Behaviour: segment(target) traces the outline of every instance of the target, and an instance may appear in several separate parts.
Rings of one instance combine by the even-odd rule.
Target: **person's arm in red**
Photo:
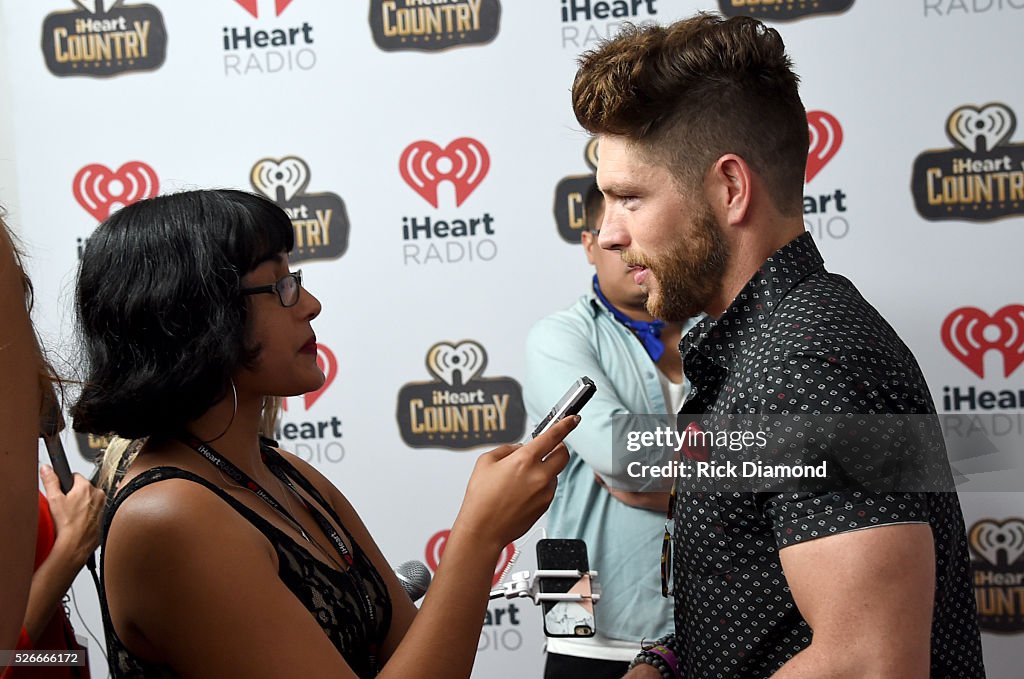
[[[0,221],[0,297],[0,430],[0,476],[4,485],[0,498],[0,555],[0,570],[3,574],[0,584],[0,649],[10,649],[16,645],[27,602],[32,575],[37,521],[37,488],[35,478],[39,431],[41,358],[26,307],[23,276],[6,226]]]
[[[46,557],[34,573],[23,626],[31,639],[37,639],[47,625],[90,555],[94,553],[99,543],[99,524],[104,504],[105,494],[80,475],[75,475],[73,488],[65,495],[61,490],[58,478],[50,467],[44,465],[40,471],[47,497],[49,513],[55,530],[55,539]]]

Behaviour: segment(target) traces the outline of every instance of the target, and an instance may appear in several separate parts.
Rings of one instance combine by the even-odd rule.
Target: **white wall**
[[[309,178],[304,194],[335,194],[343,200],[351,226],[344,256],[302,262],[308,286],[325,304],[315,330],[334,358],[324,356],[332,382],[318,398],[292,398],[285,421],[295,426],[287,444],[311,460],[350,496],[391,560],[424,559],[431,537],[452,524],[474,457],[487,446],[458,451],[420,440],[429,447],[412,447],[398,433],[399,391],[412,382],[440,382],[424,367],[428,351],[435,343],[473,340],[488,354],[483,379],[521,378],[526,330],[541,316],[569,305],[585,289],[589,272],[581,251],[561,238],[551,214],[556,185],[564,178],[589,172],[583,157],[586,138],[574,121],[568,97],[578,52],[615,30],[619,19],[563,19],[559,1],[502,2],[498,34],[491,42],[440,51],[383,51],[373,42],[366,3],[295,0],[276,18],[272,2],[260,0],[256,19],[233,0],[153,0],[167,28],[166,59],[160,68],[108,77],[56,76],[48,70],[40,46],[47,14],[77,10],[72,0],[0,0],[0,197],[28,244],[39,301],[37,320],[48,344],[74,364],[68,303],[79,246],[100,220],[77,202],[71,183],[91,163],[115,170],[136,160],[153,168],[162,193],[192,187],[250,187],[250,170],[262,159],[302,158]],[[986,354],[983,380],[954,358],[941,341],[942,321],[960,307],[977,307],[990,315],[1024,300],[1019,256],[1024,246],[1024,207],[996,221],[927,221],[916,212],[910,189],[913,160],[928,149],[950,149],[946,120],[956,108],[999,102],[1024,117],[1018,47],[1024,20],[1021,0],[858,0],[846,11],[777,24],[796,62],[807,110],[830,112],[843,126],[843,145],[806,188],[809,196],[844,194],[842,212],[833,198],[825,215],[807,215],[830,268],[851,277],[915,351],[939,401],[946,389],[1021,390],[1024,367],[1005,376],[998,351]],[[403,149],[425,139],[443,147],[462,136],[479,140],[489,153],[490,171],[459,206],[451,183],[441,183],[437,208],[410,188],[398,170]],[[484,628],[476,677],[540,676],[540,613],[521,605],[521,613]],[[479,220],[489,214],[492,233],[446,240],[403,241],[403,220]],[[964,493],[966,523],[1018,521],[1024,513],[1019,489],[1003,495]],[[1022,625],[1010,634],[984,636],[990,678],[1017,677]],[[225,30],[297,29],[290,47],[224,51]],[[719,5],[712,0],[649,0],[634,19],[667,21]],[[100,629],[93,595],[83,579],[75,588],[90,628]],[[291,207],[314,209],[332,197],[300,198]],[[1024,140],[1020,129],[1008,141],[1014,155]],[[338,244],[340,215],[335,206],[332,236]],[[494,441],[518,438],[520,431],[504,431]],[[499,391],[512,388],[501,381],[484,383]],[[75,455],[74,465],[88,472],[87,460]]]

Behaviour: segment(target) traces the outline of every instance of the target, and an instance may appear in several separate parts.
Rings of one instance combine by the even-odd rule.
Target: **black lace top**
[[[377,657],[390,626],[392,612],[390,597],[381,576],[345,529],[337,514],[308,481],[286,461],[275,455],[275,461],[285,469],[288,476],[305,490],[341,528],[349,542],[354,560],[351,566],[344,572],[331,568],[311,555],[287,534],[210,482],[190,472],[175,467],[157,467],[144,472],[127,484],[114,499],[103,520],[102,543],[104,547],[114,513],[127,497],[144,486],[167,479],[184,479],[203,485],[222,499],[263,533],[274,547],[279,559],[279,577],[316,620],[352,669],[362,679],[375,677],[379,668],[373,666],[372,657]],[[139,658],[126,648],[113,629],[105,594],[105,581],[101,580],[101,607],[112,678],[159,677],[178,677],[172,668]],[[361,589],[367,592],[375,609],[373,626],[363,611],[365,604],[361,603]],[[354,579],[361,578],[362,588]]]

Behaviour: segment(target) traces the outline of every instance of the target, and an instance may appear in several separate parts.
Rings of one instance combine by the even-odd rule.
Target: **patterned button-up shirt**
[[[974,679],[984,674],[963,520],[956,493],[868,493],[854,489],[800,492],[679,493],[676,500],[672,546],[676,636],[683,678],[767,678],[811,643],[812,631],[794,603],[779,558],[779,550],[798,542],[879,525],[928,522],[931,526],[936,548],[936,584],[931,646],[932,678]],[[718,321],[707,317],[681,340],[685,371],[694,387],[681,413],[782,415],[797,414],[926,414],[935,412],[927,386],[914,357],[895,332],[846,278],[827,272],[809,233],[788,243],[765,262]]]

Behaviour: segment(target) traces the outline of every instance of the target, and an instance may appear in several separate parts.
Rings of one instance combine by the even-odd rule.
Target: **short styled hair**
[[[75,430],[103,435],[114,433],[127,439],[172,435],[226,395],[231,374],[254,360],[259,349],[247,341],[248,322],[246,301],[240,293],[240,278],[261,263],[292,249],[295,235],[289,218],[276,204],[260,196],[233,190],[188,191],[142,201],[121,209],[100,225],[89,239],[81,260],[76,293],[76,309],[85,362],[85,377],[80,398],[71,410]]]
[[[648,159],[666,165],[683,187],[697,187],[715,161],[724,154],[733,153],[743,158],[766,183],[775,207],[785,215],[800,213],[809,140],[806,113],[798,92],[798,79],[779,32],[748,16],[725,19],[718,14],[703,13],[667,26],[627,24],[618,35],[581,56],[572,91],[574,112],[580,124],[591,133],[626,137]]]

